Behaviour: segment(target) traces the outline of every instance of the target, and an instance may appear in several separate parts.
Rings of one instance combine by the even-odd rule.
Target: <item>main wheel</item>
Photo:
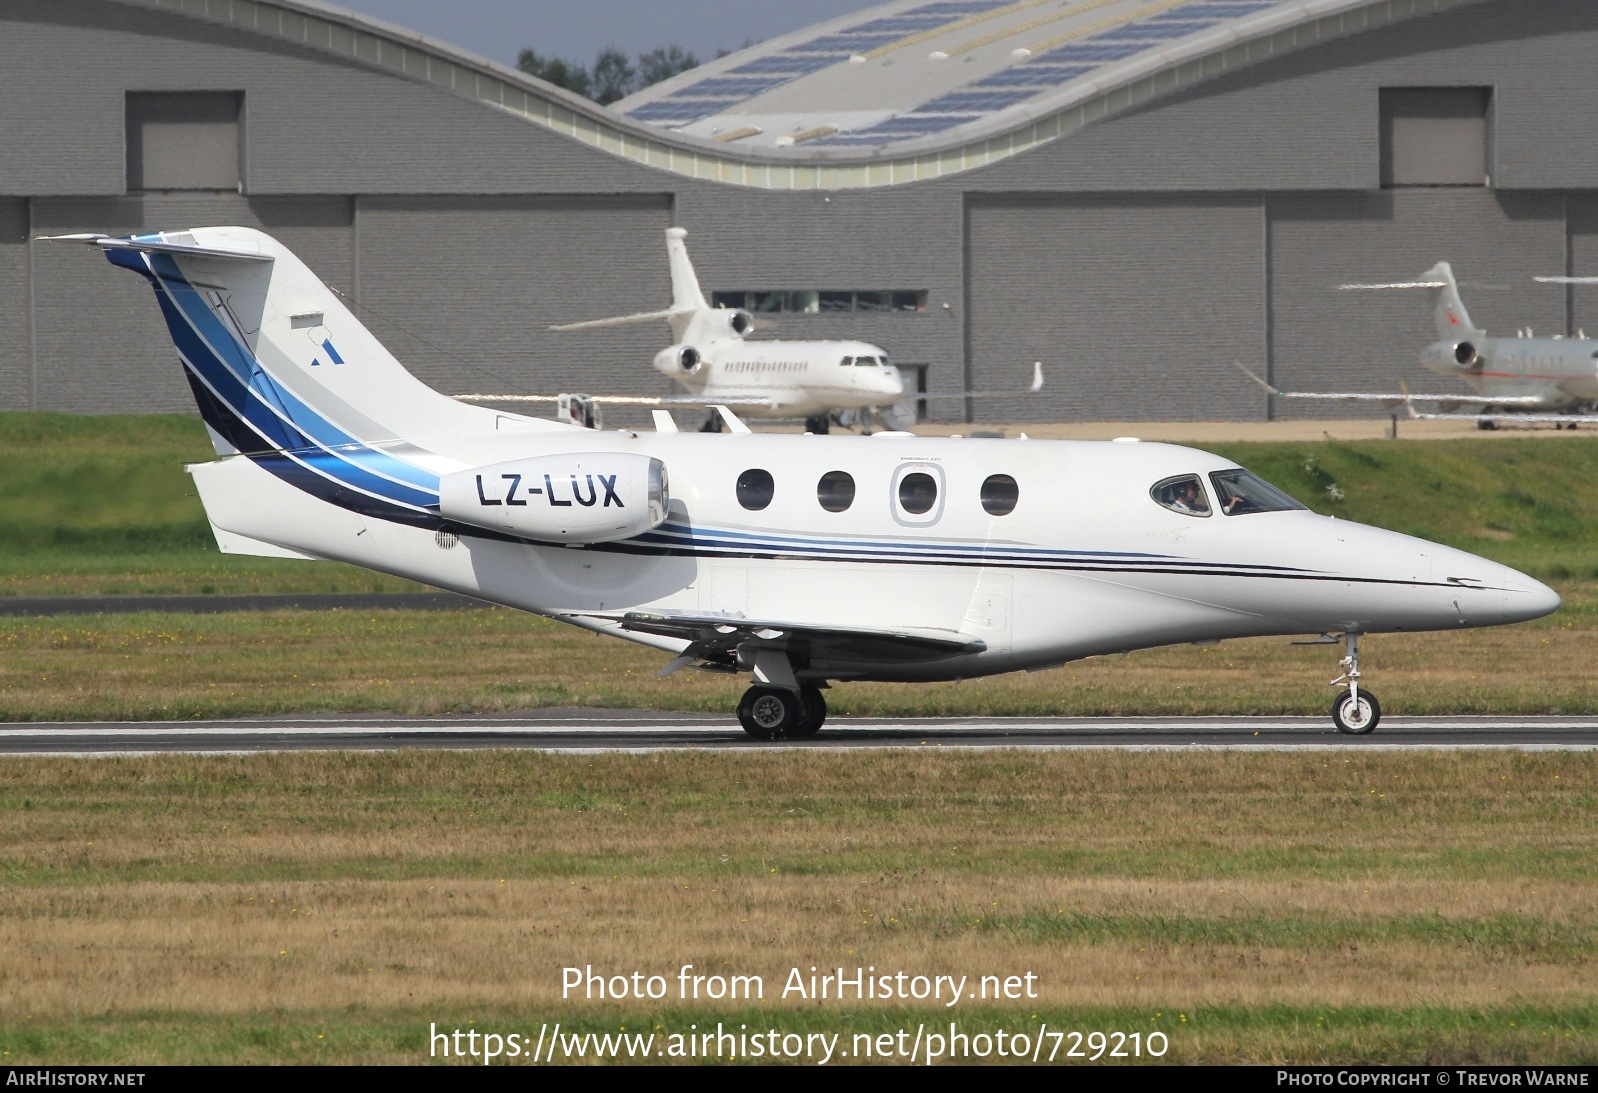
[[[770,740],[786,738],[804,713],[803,703],[800,695],[781,689],[751,687],[743,696],[737,709],[737,715],[746,733],[758,740]]]
[[[1381,708],[1374,694],[1361,688],[1356,699],[1345,690],[1339,694],[1332,706],[1332,718],[1338,731],[1345,734],[1356,735],[1370,734],[1376,728],[1381,716]]]
[[[787,738],[800,739],[812,737],[819,731],[827,715],[827,707],[822,691],[814,686],[806,685],[801,688],[800,697],[803,709],[800,717],[788,731]]]
[[[805,419],[805,428],[807,432],[817,435],[828,435],[830,426],[830,415],[824,414],[810,417]]]

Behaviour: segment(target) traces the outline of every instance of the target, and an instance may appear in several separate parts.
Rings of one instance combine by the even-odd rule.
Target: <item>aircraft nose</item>
[[[1536,579],[1506,566],[1490,563],[1484,566],[1478,561],[1473,575],[1448,578],[1459,585],[1459,609],[1468,625],[1492,625],[1525,622],[1546,616],[1559,608],[1561,599],[1557,592]]]

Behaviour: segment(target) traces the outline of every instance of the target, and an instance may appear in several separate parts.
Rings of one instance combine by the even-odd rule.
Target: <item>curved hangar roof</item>
[[[728,55],[604,108],[517,71],[410,32],[315,0],[120,0],[283,38],[464,96],[613,154],[684,176],[769,189],[841,189],[893,185],[959,173],[1005,159],[1132,106],[1284,52],[1477,0],[898,0]]]

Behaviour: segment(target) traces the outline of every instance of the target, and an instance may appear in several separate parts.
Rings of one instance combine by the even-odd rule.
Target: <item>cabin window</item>
[[[1240,515],[1276,511],[1302,510],[1306,507],[1250,472],[1242,468],[1211,473],[1210,478],[1215,487],[1218,509],[1228,515]]]
[[[926,312],[929,294],[927,290],[809,290],[716,290],[711,293],[712,306],[766,312],[778,311],[801,314],[813,314],[823,312]]]
[[[921,472],[913,472],[902,477],[899,483],[898,494],[900,504],[906,512],[920,516],[930,511],[936,503],[938,491],[936,481],[928,474]]]
[[[1210,515],[1211,509],[1201,481],[1197,475],[1190,474],[1165,479],[1155,484],[1149,492],[1156,503],[1172,511],[1187,515],[1206,517]]]
[[[818,481],[817,492],[818,501],[822,508],[830,512],[843,512],[851,506],[855,496],[855,481],[849,473],[842,471],[829,471]]]
[[[1010,514],[1018,504],[1019,492],[1018,484],[1012,476],[1001,474],[994,474],[985,479],[981,487],[980,498],[983,509],[989,514],[995,516],[1002,516]]]
[[[771,502],[774,495],[774,479],[768,471],[761,469],[748,469],[737,478],[736,493],[739,503],[746,509],[753,511],[764,510]]]

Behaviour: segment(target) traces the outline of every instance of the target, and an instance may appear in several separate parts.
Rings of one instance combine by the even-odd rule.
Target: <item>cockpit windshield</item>
[[[1212,472],[1209,477],[1214,486],[1219,510],[1226,515],[1241,515],[1277,511],[1302,510],[1307,507],[1248,471],[1239,469]]]
[[[1185,515],[1205,517],[1210,516],[1211,510],[1204,488],[1197,475],[1190,474],[1162,480],[1152,487],[1150,493],[1152,498],[1163,507]]]

